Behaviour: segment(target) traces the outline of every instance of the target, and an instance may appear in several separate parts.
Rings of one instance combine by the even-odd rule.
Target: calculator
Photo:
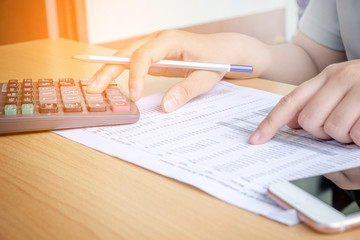
[[[16,79],[12,79],[5,83],[0,83],[0,134],[4,134],[24,132],[65,129],[72,128],[101,126],[125,124],[129,124],[137,122],[140,116],[139,111],[135,103],[128,100],[120,90],[115,82],[111,82],[108,86],[102,93],[94,94],[89,94],[86,90],[88,83],[88,79],[80,79],[76,81],[72,78],[61,78],[56,81],[50,78],[45,78],[34,81],[31,79],[24,79],[20,81]]]

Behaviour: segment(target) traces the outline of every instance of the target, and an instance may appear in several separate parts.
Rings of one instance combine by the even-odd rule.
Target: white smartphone
[[[318,231],[325,233],[332,233],[341,232],[358,227],[360,227],[360,167],[321,176],[317,176],[293,181],[275,183],[269,186],[268,191],[268,196],[278,204],[286,209],[293,208],[297,211],[298,216],[301,221]]]

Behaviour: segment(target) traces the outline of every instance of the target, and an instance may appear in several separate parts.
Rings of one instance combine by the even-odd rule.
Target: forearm
[[[309,55],[304,49],[297,45],[293,43],[287,43],[289,44],[275,45],[269,45],[267,51],[270,59],[269,64],[266,69],[260,77],[271,80],[287,83],[293,84],[297,85],[313,77],[319,73],[319,70],[315,63]]]
[[[244,43],[242,53],[239,53],[240,59],[247,58],[240,61],[250,64],[254,67],[254,72],[251,74],[237,74],[229,73],[224,76],[228,78],[252,78],[259,77],[276,81],[294,84],[298,84],[314,76],[319,72],[314,62],[304,49],[293,43],[277,45],[267,45],[255,39],[249,38],[250,39],[242,38]]]
[[[248,78],[259,77],[271,80],[294,84],[299,84],[313,77],[323,70],[327,66],[331,64],[346,61],[346,53],[333,50],[325,47],[315,42],[300,32],[299,32],[291,43],[278,45],[267,45],[255,39],[248,37],[244,37],[242,38],[244,45],[242,50],[242,54],[237,54],[248,64],[252,64],[254,68],[254,73],[249,75],[243,74],[226,74],[226,77],[231,78]]]
[[[273,62],[279,62],[278,67],[274,69],[269,69],[265,73],[263,77],[293,84],[298,84],[313,77],[322,71],[331,64],[347,61],[347,58],[345,52],[333,50],[318,43],[308,37],[300,31],[299,31],[290,44],[275,46],[269,46],[270,55],[275,61]]]

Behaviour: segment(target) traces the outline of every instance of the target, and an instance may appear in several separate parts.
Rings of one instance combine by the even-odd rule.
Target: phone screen
[[[337,210],[345,215],[354,214],[352,213],[360,212],[360,167],[339,172],[336,174],[331,174],[323,176],[317,176],[298,180],[290,181],[295,185]],[[340,187],[338,187],[343,185],[346,190]]]

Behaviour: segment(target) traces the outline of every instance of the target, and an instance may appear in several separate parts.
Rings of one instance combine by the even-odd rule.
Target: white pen
[[[151,64],[152,67],[182,68],[191,69],[206,70],[227,72],[231,72],[252,73],[253,71],[253,67],[248,65],[222,64],[216,63],[192,62],[182,61],[170,60],[162,60]],[[103,63],[125,65],[129,65],[131,60],[129,59],[131,58],[112,56],[85,55],[80,55],[74,56],[72,58],[87,62],[98,63]]]

